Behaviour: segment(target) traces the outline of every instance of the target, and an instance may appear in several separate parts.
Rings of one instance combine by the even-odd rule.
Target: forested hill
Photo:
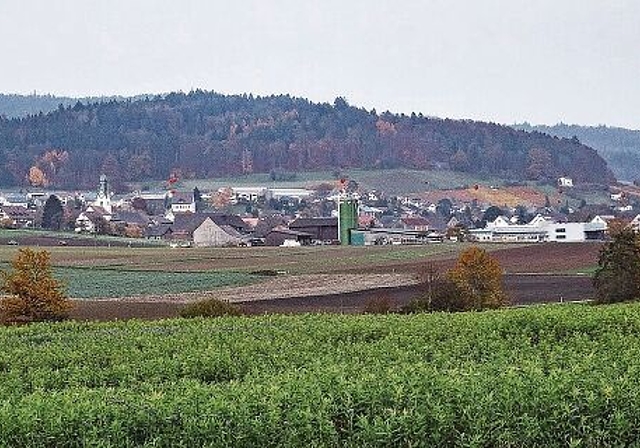
[[[632,130],[623,128],[603,126],[591,127],[575,125],[559,124],[552,126],[537,125],[533,126],[526,123],[513,126],[527,131],[537,131],[564,138],[571,138],[575,136],[582,142],[594,148],[608,163],[614,173],[619,179],[631,181],[640,179],[640,130]]]
[[[350,106],[340,97],[332,104],[319,104],[288,96],[254,97],[250,95],[227,96],[210,92],[195,91],[188,94],[177,93],[135,101],[115,101],[61,107],[45,115],[40,114],[19,119],[0,119],[0,185],[46,184],[66,188],[93,187],[101,171],[116,182],[167,178],[173,173],[185,178],[211,177],[255,172],[321,170],[344,168],[446,168],[478,174],[496,175],[515,180],[532,179],[553,181],[560,175],[572,176],[577,182],[608,183],[613,177],[604,160],[592,149],[574,140],[556,138],[540,133],[529,133],[496,124],[378,113]]]
[[[9,118],[20,118],[41,113],[45,114],[59,108],[61,104],[64,107],[72,106],[79,102],[86,104],[114,100],[125,101],[126,97],[119,96],[99,97],[91,97],[77,98],[51,95],[47,94],[42,95],[38,94],[25,95],[13,94],[4,94],[0,93],[0,115]],[[142,99],[147,95],[141,95],[133,99]]]

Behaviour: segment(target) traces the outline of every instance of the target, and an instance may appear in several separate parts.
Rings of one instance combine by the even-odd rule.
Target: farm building
[[[332,243],[338,241],[338,219],[333,217],[319,217],[315,218],[297,218],[289,224],[289,229],[294,231],[306,233],[311,235],[313,240],[316,241],[326,243]]]
[[[415,230],[409,230],[393,228],[373,228],[365,230],[363,229],[351,230],[351,245],[363,246],[392,244],[396,245],[424,244],[444,241],[444,234],[435,231]]]
[[[165,229],[165,235],[170,235],[173,240],[186,242],[190,242],[197,246],[218,246],[239,244],[245,240],[248,230],[248,226],[239,216],[233,215],[212,214],[202,213],[185,213],[183,214],[177,214],[173,223],[168,225],[169,229]],[[147,234],[154,234],[153,230],[150,229]]]
[[[292,245],[286,243],[290,241],[300,245],[310,245],[312,241],[312,235],[308,233],[292,230],[285,227],[276,227],[267,233],[264,238],[266,246],[277,246]]]
[[[240,244],[243,240],[243,236],[233,228],[227,225],[220,226],[213,221],[209,216],[193,231],[193,242],[196,247],[223,246],[234,245]]]

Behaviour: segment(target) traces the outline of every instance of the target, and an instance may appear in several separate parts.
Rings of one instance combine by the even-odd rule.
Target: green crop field
[[[189,292],[205,291],[226,286],[240,286],[258,281],[260,277],[243,272],[174,272],[134,271],[107,269],[57,268],[54,273],[63,283],[69,296],[75,298],[110,298],[133,297],[140,295],[150,295],[173,294]]]
[[[611,306],[561,305],[478,313],[455,314],[368,316],[313,315],[142,322],[38,324],[0,330],[0,445],[13,447],[90,446],[238,447],[403,446],[545,446],[637,446],[640,435],[640,304]]]

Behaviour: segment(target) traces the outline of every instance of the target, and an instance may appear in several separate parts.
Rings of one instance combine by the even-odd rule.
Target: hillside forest
[[[530,132],[537,131],[561,138],[571,138],[575,137],[585,144],[596,149],[599,155],[605,159],[617,178],[626,181],[637,181],[640,177],[640,130],[634,130],[616,127],[611,127],[602,125],[594,127],[571,125],[561,123],[553,126],[523,124],[514,125],[515,128]]]
[[[500,176],[506,179],[554,182],[558,176],[571,176],[575,182],[605,184],[614,180],[613,174],[596,151],[574,138],[556,138],[537,131],[528,132],[497,124],[370,111],[351,106],[340,96],[333,104],[317,103],[287,95],[260,97],[249,95],[225,95],[197,90],[189,93],[173,93],[163,96],[62,105],[53,111],[19,118],[0,117],[0,186],[46,186],[70,189],[94,187],[98,173],[107,174],[115,185],[152,179],[201,178],[258,173],[291,173],[316,170],[405,168],[420,169],[448,169],[480,175]]]

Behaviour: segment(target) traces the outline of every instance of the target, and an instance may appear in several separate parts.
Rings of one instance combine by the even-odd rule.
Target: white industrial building
[[[473,229],[468,232],[478,241],[488,242],[578,242],[603,239],[607,225],[597,220],[590,222],[557,222],[538,214],[530,223],[521,225],[513,224],[503,216],[490,223],[483,229]]]

